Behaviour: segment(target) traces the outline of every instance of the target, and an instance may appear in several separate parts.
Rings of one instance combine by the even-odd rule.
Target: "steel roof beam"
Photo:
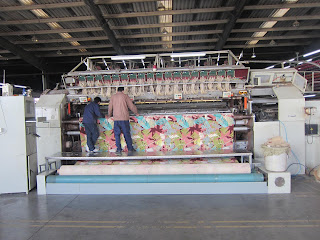
[[[216,8],[205,8],[177,10],[166,10],[162,11],[142,12],[125,13],[113,14],[104,14],[103,17],[108,18],[122,18],[141,17],[151,16],[170,15],[189,14],[204,13],[223,12],[233,11],[235,7],[220,7]]]
[[[93,28],[86,28],[64,29],[38,30],[39,31],[24,31],[4,32],[0,32],[0,36],[9,36],[28,35],[32,35],[51,34],[67,32],[69,33],[76,32],[86,32],[103,31],[102,27],[95,27]],[[272,32],[281,31],[298,31],[315,30],[319,30],[320,26],[314,25],[308,25],[310,26],[290,27],[267,28],[263,28],[263,31],[274,31]],[[223,33],[223,30],[208,30],[206,31],[200,31],[182,32],[170,33],[167,35],[176,36],[194,35],[209,34],[219,34]],[[134,38],[157,37],[161,37],[164,35],[161,33],[157,33],[155,34],[145,34],[123,35],[117,35],[118,39],[130,39]],[[261,31],[261,28],[248,28],[244,29],[233,29],[230,33],[247,33]],[[68,41],[66,38],[64,42]]]
[[[225,49],[230,48],[259,48],[272,47],[277,48],[275,47],[295,46],[306,45],[310,44],[310,41],[306,41],[304,42],[296,42],[280,43],[271,47],[270,44],[257,44],[254,46],[244,44],[234,45],[227,45],[223,48]],[[196,46],[192,46],[188,47],[184,47],[183,49],[194,49],[195,47]],[[154,46],[154,44],[146,43],[145,42],[144,46]],[[202,42],[198,41],[200,42],[191,42],[191,44],[193,43],[195,44],[204,43],[207,41]],[[144,49],[139,49],[139,53],[141,51],[148,51],[148,48]],[[51,51],[55,49],[51,49],[47,48],[49,49],[43,49],[43,51]],[[154,50],[158,50],[162,51],[166,48],[158,48]],[[140,45],[126,45],[127,47],[134,46],[142,46]],[[96,46],[92,46],[91,49],[97,48],[101,48],[100,46],[94,47]],[[36,49],[31,48],[27,50],[33,51],[36,51]],[[161,42],[157,42],[157,46],[161,45]],[[74,55],[78,55],[78,52],[75,52]],[[57,56],[54,52],[53,56],[54,56],[58,57]],[[46,53],[51,55],[53,54],[51,53]],[[106,48],[108,47],[112,47],[110,46],[106,46]],[[90,56],[93,53],[89,53]],[[172,48],[172,49],[176,49],[177,47],[176,48]],[[114,51],[110,51],[108,52],[112,52]],[[67,55],[61,54],[65,56]],[[174,45],[176,44],[174,43],[173,43]],[[79,45],[78,48],[80,48]],[[71,53],[70,53],[71,55],[73,54]],[[208,46],[203,46],[206,47]],[[72,48],[75,49],[77,48]],[[86,53],[81,53],[84,54]]]
[[[258,40],[278,40],[297,39],[314,38],[320,38],[320,34],[312,34],[308,35],[306,34],[304,35],[290,35],[278,36],[260,37],[240,37],[228,38],[227,42],[228,41],[241,41]]]
[[[259,40],[280,40],[293,39],[314,38],[320,38],[320,34],[306,34],[304,35],[288,35],[280,36],[258,37],[259,38],[251,37],[230,37],[226,40],[228,41],[238,41]],[[81,42],[90,41],[106,41],[109,39],[105,36],[100,36],[102,37],[87,37],[81,38],[59,39],[38,40],[37,44],[42,43],[55,43],[70,42],[77,41]],[[28,41],[12,41],[13,44],[28,45],[32,44],[32,45],[36,43],[28,39]],[[143,45],[148,42],[138,42],[136,43],[129,43],[133,46]],[[217,38],[214,38],[210,39],[202,39],[196,40],[197,41],[217,41]],[[173,43],[177,42],[182,43],[188,43],[188,41],[195,41],[195,40],[181,40],[177,41],[173,40]],[[150,44],[154,43],[154,45],[161,44],[163,43],[158,41],[159,42],[150,42]],[[121,46],[127,46],[128,43],[121,43],[120,41]]]
[[[296,16],[280,17],[276,17],[258,18],[239,18],[237,21],[237,23],[245,23],[258,22],[275,21],[292,21],[299,20],[297,21],[308,20],[320,20],[320,15],[309,15],[307,16]]]
[[[108,40],[108,37],[106,36],[101,36],[97,37],[92,37],[74,38],[66,38],[60,39],[62,38],[56,39],[49,39],[43,40],[39,39],[37,42],[37,44],[42,43],[61,43],[65,42],[82,41],[101,41]],[[13,41],[14,44],[27,45],[34,44],[36,43],[31,40],[27,40],[23,41]]]
[[[214,46],[200,45],[196,45],[198,46],[191,47],[169,48],[171,49],[159,48],[148,48],[139,50],[140,53],[157,53],[161,52],[184,51],[202,51],[214,50]],[[113,51],[101,51],[97,52],[87,51],[89,52],[84,52],[64,53],[61,55],[57,56],[57,54],[53,53],[49,53],[41,55],[42,56],[48,58],[66,57],[87,56],[98,55],[96,54],[103,55],[113,55],[117,54]],[[274,46],[274,48],[278,47],[282,47],[278,49],[283,51],[283,47],[291,47],[296,46],[307,45],[311,43],[309,42],[304,42],[300,43],[294,43],[282,44],[278,46]],[[248,49],[252,48],[253,46],[248,47],[248,45],[227,45],[223,48],[226,49],[230,48],[239,49]],[[0,60],[10,60],[21,59],[17,56],[13,56],[15,57],[0,57]],[[270,47],[270,45],[268,44],[258,44],[253,47],[257,48],[263,48]],[[274,54],[278,54],[278,52],[270,52],[266,53],[259,53],[259,55]],[[136,50],[127,50],[126,52],[131,54],[132,53],[133,54],[137,52]]]
[[[31,53],[26,51],[20,47],[18,46],[16,46],[7,40],[7,39],[0,37],[0,46],[8,50],[12,53],[20,57],[25,61],[42,71],[46,71],[48,70],[48,66],[46,64],[42,59],[38,58],[34,55]]]
[[[159,11],[145,12],[124,13],[114,14],[104,14],[103,17],[108,18],[120,18],[143,17],[149,16],[170,15],[189,14],[204,13],[225,12],[229,12],[234,10],[237,8],[233,7],[220,7],[216,8],[200,8],[194,9],[172,10]],[[306,3],[300,4],[294,3],[296,4],[290,4],[268,5],[258,5],[246,6],[242,9],[245,10],[266,10],[270,9],[291,8],[316,8],[320,7],[320,3]]]
[[[29,10],[40,9],[47,9],[62,8],[77,7],[81,7],[85,6],[85,3],[83,2],[73,2],[69,3],[59,3],[43,4],[25,5],[8,6],[4,7],[0,7],[0,12],[19,11]]]
[[[291,8],[291,9],[296,8],[315,8],[320,7],[320,2],[316,3],[289,3],[285,4],[267,5],[252,5],[246,6],[245,5],[244,10],[263,10],[272,9]]]
[[[224,49],[239,48],[258,48],[268,48],[272,47],[272,48],[288,46],[295,46],[308,45],[312,43],[312,41],[302,41],[304,42],[284,43],[280,43],[276,45],[272,46],[269,44],[259,44],[251,45],[247,44],[237,45],[226,45],[225,44]]]
[[[130,3],[147,2],[152,2],[161,1],[159,0],[94,0],[95,4],[100,5],[117,4]]]
[[[242,0],[237,3],[237,6],[234,11],[232,11],[229,15],[229,20],[226,26],[225,26],[221,37],[219,37],[219,41],[218,42],[215,46],[216,50],[221,50],[225,44],[231,32],[235,25],[237,20],[240,16],[243,11],[245,5],[247,4],[248,0]]]
[[[103,31],[103,28],[101,27],[92,27],[90,28],[82,28],[64,29],[55,29],[45,30],[27,31],[22,31],[4,32],[0,32],[0,36],[9,36],[26,35],[32,35],[51,34],[62,33],[85,32],[90,32],[99,31]]]
[[[271,40],[286,40],[305,39],[320,38],[320,34],[314,34],[312,35],[303,35],[281,36],[276,36],[256,38],[249,38],[251,37],[243,38],[228,38],[227,41],[230,42],[253,40],[260,40],[264,41]],[[65,47],[47,47],[39,48],[33,47],[25,48],[25,50],[38,52],[49,51],[65,50],[87,48],[85,49],[102,48],[110,48],[113,46],[110,44],[94,44],[92,45],[67,46]],[[165,44],[171,44],[175,45],[180,44],[207,43],[218,42],[219,38],[214,38],[212,39],[185,40],[167,41],[166,40]],[[120,43],[122,47],[139,46],[157,46],[163,44],[163,41],[156,41],[152,42],[142,41],[144,42],[128,43],[124,42]],[[6,50],[0,50],[0,54],[5,53],[11,53]],[[286,44],[281,41],[280,46]],[[86,41],[83,38],[82,41]],[[272,47],[276,47],[278,45]]]
[[[285,27],[267,28],[257,28],[239,29],[234,29],[230,32],[234,33],[238,33],[253,32],[258,32],[263,31],[267,32],[269,31],[273,32],[280,31],[298,31],[315,30],[319,30],[320,28],[320,26],[311,25],[309,26],[291,27]]]
[[[99,24],[102,28],[106,34],[108,36],[109,40],[113,46],[118,55],[119,53],[120,55],[125,53],[115,36],[115,35],[111,29],[110,28],[108,23],[104,17],[102,15],[100,10],[98,6],[97,6],[90,0],[84,0],[85,4],[88,6],[95,17]]]
[[[0,25],[17,25],[34,24],[44,23],[59,22],[63,22],[82,21],[86,21],[93,20],[97,19],[93,16],[81,16],[77,17],[73,17],[55,18],[41,18],[25,20],[16,20],[0,21]]]
[[[215,25],[228,23],[229,19],[222,19],[220,20],[194,21],[190,22],[181,22],[150,24],[138,24],[122,26],[110,26],[110,30],[131,29],[152,28],[165,27],[186,26],[209,25]],[[86,21],[96,20],[95,16],[81,16],[77,17],[52,18],[50,18],[23,20],[16,20],[0,21],[0,25],[22,25],[43,23],[58,22]],[[293,21],[297,20],[300,21],[305,20],[303,21],[312,20],[320,20],[320,15],[309,15],[307,16],[300,16],[278,17],[256,18],[241,18],[237,19],[237,23],[263,22],[268,21]]]
[[[123,29],[127,30],[128,29],[133,29],[150,28],[169,27],[173,27],[178,26],[176,27],[185,26],[190,26],[207,25],[211,25],[224,24],[228,22],[228,19],[224,19],[220,20],[214,20],[202,21],[182,22],[163,23],[153,24],[140,24],[121,26],[111,26],[110,28],[114,30],[118,30]],[[320,20],[320,15],[319,18]]]
[[[207,31],[199,31],[183,32],[179,32],[169,33],[165,35],[167,36],[180,36],[193,35],[210,34],[218,34],[223,32],[223,30],[209,30]],[[161,33],[158,33],[154,34],[141,34],[123,35],[119,35],[118,38],[121,39],[131,39],[138,38],[159,37],[163,37],[163,34]]]
[[[19,11],[27,10],[42,9],[66,8],[71,7],[81,7],[86,6],[85,0],[80,2],[62,3],[41,4],[27,5],[20,5],[12,6],[0,7],[0,12]],[[287,4],[263,5],[254,5],[246,6],[243,10],[265,10],[270,9],[291,8],[315,8],[320,7],[320,3],[296,3],[290,4],[291,3]],[[165,14],[170,15],[190,13],[200,13],[196,11],[211,12],[232,11],[235,9],[232,7],[230,8],[223,7],[219,8],[207,8],[207,10],[203,9],[174,10],[162,11]],[[101,5],[106,4],[116,4],[125,3],[142,2],[146,1],[128,1],[118,0],[120,1],[113,0],[108,3],[103,3],[102,0],[95,0],[94,2]],[[143,12],[147,15],[142,16],[150,15],[154,16],[159,14],[157,10],[156,12]],[[130,17],[130,13],[124,13],[122,17],[128,17],[124,15],[126,14]],[[182,13],[179,11],[186,11],[188,12]],[[114,14],[115,16],[119,14]]]

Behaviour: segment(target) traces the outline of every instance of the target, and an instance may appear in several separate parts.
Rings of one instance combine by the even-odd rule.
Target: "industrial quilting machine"
[[[269,177],[270,173],[262,168],[257,168],[253,159],[255,138],[254,137],[255,118],[261,104],[268,107],[269,101],[278,103],[273,88],[297,87],[295,70],[284,70],[271,72],[261,71],[256,73],[243,65],[239,61],[230,51],[216,51],[195,53],[135,55],[127,56],[103,56],[86,58],[67,74],[62,76],[64,89],[68,90],[68,94],[52,95],[45,95],[39,101],[42,109],[37,116],[43,124],[49,125],[47,131],[52,131],[50,125],[57,126],[61,141],[55,146],[57,151],[49,152],[43,149],[45,157],[38,159],[40,173],[37,178],[38,194],[65,194],[69,193],[84,194],[195,194],[290,192],[290,173],[282,173],[281,180],[274,181],[278,176]],[[115,154],[115,142],[113,136],[113,119],[100,119],[100,137],[98,141],[101,152],[93,154],[85,153],[86,137],[81,121],[82,111],[89,98],[100,96],[103,102],[101,109],[106,114],[109,99],[119,86],[125,87],[125,91],[134,101],[140,113],[139,117],[131,116],[130,122],[133,141],[136,152],[132,153],[123,152],[121,156]],[[51,121],[46,115],[48,111],[44,110],[46,104],[53,101],[45,98],[61,99],[52,108],[59,109],[59,116]],[[271,185],[279,189],[270,189]],[[265,112],[274,111],[268,108]]]

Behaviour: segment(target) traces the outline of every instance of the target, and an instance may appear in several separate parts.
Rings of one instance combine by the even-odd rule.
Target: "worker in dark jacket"
[[[117,148],[116,152],[119,153],[122,151],[120,137],[121,132],[123,132],[124,136],[127,146],[129,152],[133,152],[132,140],[130,131],[129,116],[129,108],[135,115],[139,116],[138,111],[136,107],[131,100],[127,94],[123,93],[124,89],[123,87],[118,87],[117,93],[112,96],[109,103],[108,112],[109,117],[113,116],[114,124],[114,132],[116,143]]]
[[[86,151],[91,152],[98,152],[99,150],[100,149],[95,149],[95,145],[97,140],[99,136],[99,129],[97,125],[97,119],[100,118],[104,118],[104,115],[101,113],[99,105],[101,103],[101,99],[100,97],[96,97],[93,102],[90,103],[86,106],[84,110],[83,121],[84,126],[87,137],[87,142]]]

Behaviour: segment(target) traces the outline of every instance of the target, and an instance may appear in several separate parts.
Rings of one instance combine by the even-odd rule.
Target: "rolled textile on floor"
[[[251,173],[251,168],[249,163],[227,163],[225,164],[181,164],[159,165],[63,165],[58,171],[59,175],[164,175],[187,174],[228,174],[247,173]]]
[[[76,162],[75,165],[146,165],[167,164],[205,164],[232,163],[238,163],[238,160],[234,157],[226,157],[222,158],[207,158],[185,159],[165,159],[137,160],[110,160],[106,161],[100,160],[81,160]]]
[[[99,175],[75,175],[69,176],[49,175],[46,179],[46,183],[186,183],[209,182],[261,182],[265,180],[263,174],[257,173],[252,173],[250,174],[200,174],[178,175]]]

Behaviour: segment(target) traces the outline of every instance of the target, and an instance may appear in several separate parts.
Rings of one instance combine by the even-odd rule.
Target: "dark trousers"
[[[84,123],[85,130],[87,137],[87,144],[89,148],[90,151],[93,151],[95,149],[95,145],[97,140],[99,136],[99,130],[97,126],[97,124],[93,123]]]
[[[114,132],[116,143],[117,151],[122,151],[120,139],[120,137],[121,131],[124,135],[124,137],[127,145],[128,151],[132,151],[133,150],[132,141],[130,130],[130,126],[129,121],[114,121]]]

